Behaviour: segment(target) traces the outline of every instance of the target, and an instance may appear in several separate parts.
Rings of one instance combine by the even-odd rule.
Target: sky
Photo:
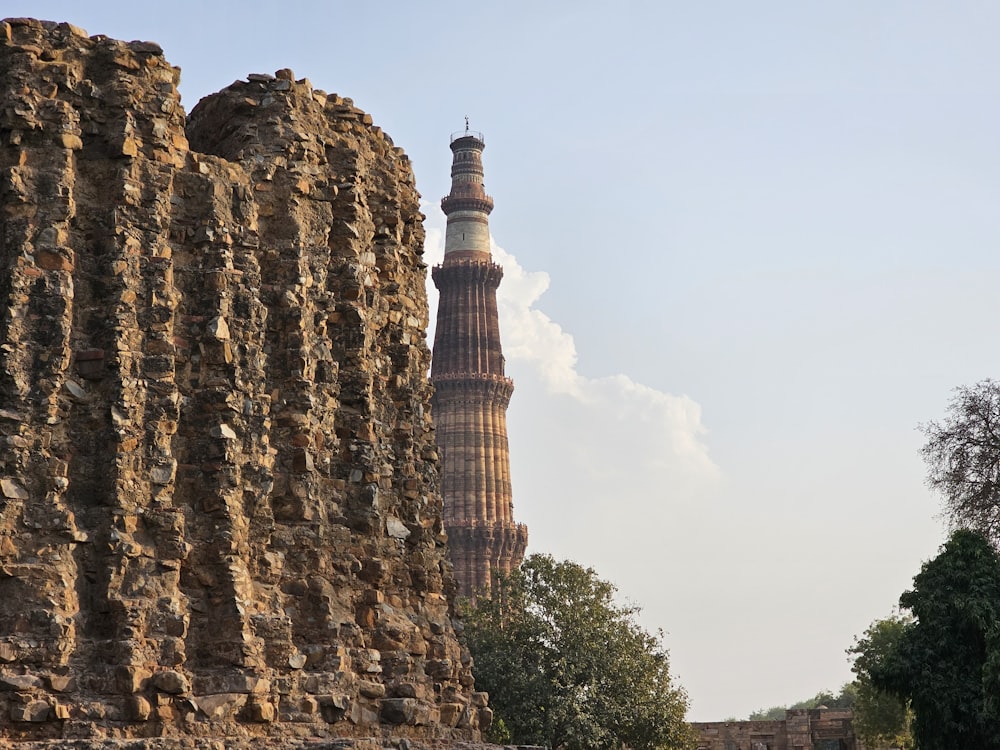
[[[836,690],[852,676],[845,651],[874,619],[885,617],[947,535],[938,500],[925,486],[918,425],[943,416],[954,387],[1000,376],[1000,210],[999,3],[842,0],[836,3],[643,0],[486,3],[312,0],[139,3],[116,0],[2,0],[2,14],[69,21],[96,35],[158,41],[181,74],[184,107],[250,73],[289,67],[321,89],[350,97],[410,155],[425,204],[428,259],[441,258],[444,220],[437,203],[449,190],[449,136],[465,123],[486,134],[485,183],[497,205],[490,220],[496,258],[506,268],[500,294],[502,336],[515,392],[508,414],[516,518],[529,526],[529,550],[575,560],[615,583],[623,600],[641,607],[642,626],[662,630],[676,678],[690,694],[690,720],[718,720]]]

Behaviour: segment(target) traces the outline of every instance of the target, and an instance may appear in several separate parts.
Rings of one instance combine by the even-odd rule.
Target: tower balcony
[[[467,130],[457,131],[451,134],[450,143],[454,143],[465,138],[476,141],[483,146],[485,146],[485,140],[482,132]]]
[[[494,402],[504,408],[508,406],[514,390],[514,381],[509,377],[496,373],[472,372],[453,372],[442,374],[432,375],[430,381],[434,388],[432,403],[439,405],[445,401],[455,403],[481,403]]]
[[[447,216],[456,211],[478,211],[487,214],[491,213],[494,207],[494,202],[492,197],[486,194],[478,195],[453,195],[444,196],[441,201],[441,209]]]

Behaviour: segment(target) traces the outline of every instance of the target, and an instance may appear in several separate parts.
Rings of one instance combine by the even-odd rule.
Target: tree
[[[799,709],[812,709],[822,706],[832,709],[848,709],[853,707],[856,697],[854,683],[848,683],[842,686],[840,693],[836,695],[826,690],[820,692],[811,698],[795,703],[789,706],[779,705],[766,709],[761,709],[750,714],[748,721],[781,720],[785,718],[787,711]]]
[[[1000,382],[987,379],[972,386],[962,386],[955,389],[955,395],[949,405],[944,422],[930,422],[920,427],[928,439],[921,452],[928,467],[927,485],[944,495],[946,517],[953,528],[970,528],[978,530],[996,544],[1000,539]]]
[[[847,652],[854,656],[852,670],[857,677],[853,683],[855,697],[853,706],[854,714],[853,724],[856,733],[868,747],[890,747],[908,750],[914,746],[910,728],[913,714],[908,702],[875,686],[872,680],[872,674],[879,671],[897,646],[906,628],[913,620],[908,615],[899,614],[891,617],[875,621],[853,645]]]
[[[775,721],[784,719],[788,710],[788,706],[782,705],[776,705],[769,708],[762,708],[750,713],[746,720],[753,721]]]
[[[493,589],[466,612],[465,635],[473,657],[477,686],[490,694],[490,703],[514,744],[546,745],[555,750],[599,750],[627,747],[637,750],[688,747],[694,736],[684,719],[687,705],[686,693],[670,678],[667,652],[662,648],[660,636],[650,635],[633,620],[639,609],[614,603],[615,586],[600,579],[592,569],[545,555],[532,555],[512,574],[500,577]]]
[[[996,705],[1000,690],[1000,556],[984,536],[972,530],[956,530],[936,558],[924,564],[914,580],[914,589],[901,595],[900,606],[913,614],[913,621],[904,624],[894,644],[879,658],[866,665],[873,686],[910,703],[914,713],[912,733],[920,750],[951,750],[955,748],[1000,748],[1000,706]]]

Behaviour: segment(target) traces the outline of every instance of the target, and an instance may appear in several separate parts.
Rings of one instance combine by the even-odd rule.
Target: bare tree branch
[[[945,517],[952,528],[969,528],[977,530],[988,536],[995,545],[1000,544],[1000,430],[1000,383],[988,379],[971,386],[959,386],[949,404],[946,418],[941,422],[931,421],[919,427],[928,440],[920,451],[928,468],[927,485],[943,496]]]

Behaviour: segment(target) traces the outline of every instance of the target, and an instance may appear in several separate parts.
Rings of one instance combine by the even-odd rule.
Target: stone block
[[[73,675],[51,674],[46,678],[50,688],[56,692],[71,692],[76,689],[76,677]]]
[[[365,680],[359,680],[357,684],[359,693],[364,697],[374,699],[383,697],[386,693],[386,686],[382,683]]]
[[[132,695],[127,698],[126,703],[126,714],[128,719],[132,721],[144,722],[147,721],[152,713],[153,709],[149,701],[146,697],[139,695]]]
[[[439,712],[440,722],[447,727],[456,727],[462,714],[465,709],[465,705],[461,703],[442,703],[439,707]]]
[[[155,688],[166,693],[175,694],[181,694],[190,692],[190,684],[188,678],[181,673],[173,670],[156,671],[152,676],[152,683]]]
[[[64,149],[79,150],[83,148],[83,141],[78,135],[65,132],[60,134],[59,139],[60,144]]]
[[[316,698],[323,720],[329,723],[335,723],[342,720],[347,712],[350,704],[350,699],[345,695],[321,695]]]
[[[0,691],[28,691],[42,686],[42,680],[37,676],[25,674],[0,673]]]
[[[269,723],[275,721],[277,713],[273,703],[266,701],[259,701],[255,700],[248,705],[246,713],[247,719],[252,722],[261,723]]]
[[[477,711],[478,727],[481,732],[489,729],[492,724],[494,716],[494,711],[490,708],[485,706],[479,708]]]
[[[46,701],[40,700],[32,700],[24,704],[16,704],[11,706],[10,713],[11,720],[15,722],[23,722],[38,723],[47,721],[51,715],[51,707]]]
[[[42,248],[36,251],[35,258],[36,262],[40,268],[50,271],[73,271],[75,266],[73,251],[67,248]]]
[[[6,499],[29,499],[30,495],[26,488],[21,485],[19,481],[9,477],[0,479],[0,491]]]
[[[400,725],[414,724],[417,712],[418,701],[413,698],[382,698],[380,705],[380,716],[382,721],[389,724]]]
[[[210,719],[217,720],[234,717],[247,703],[248,694],[240,693],[223,693],[196,697],[193,701],[200,713]]]

